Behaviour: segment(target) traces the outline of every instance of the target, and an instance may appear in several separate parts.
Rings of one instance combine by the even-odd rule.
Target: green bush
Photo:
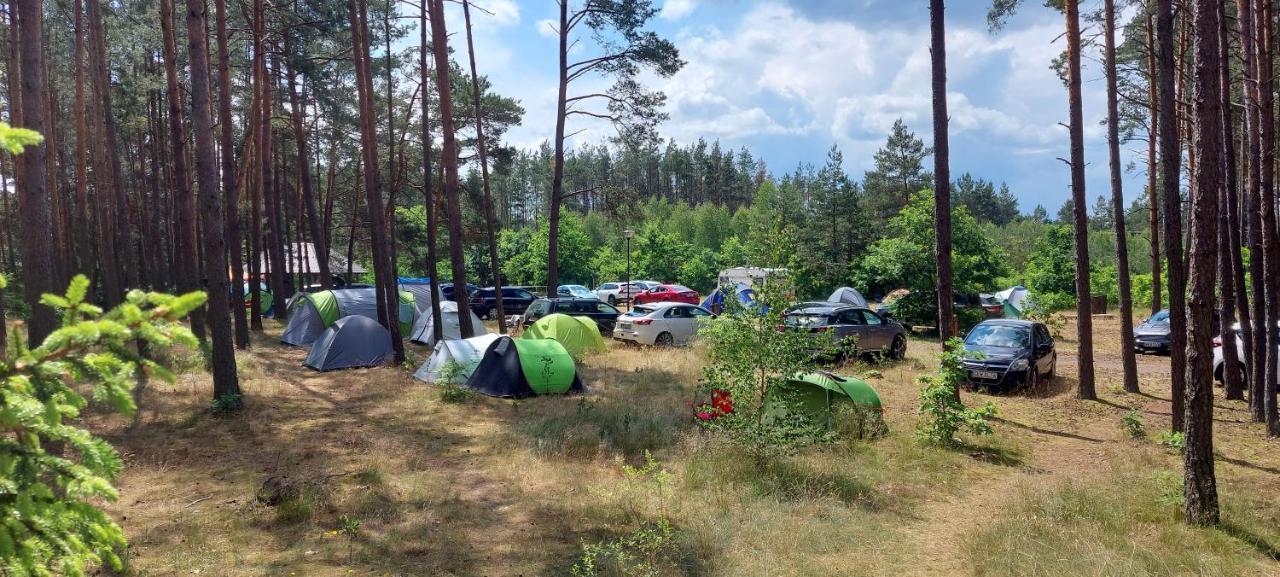
[[[964,356],[964,344],[959,338],[953,338],[948,341],[940,358],[940,366],[936,375],[921,375],[918,380],[924,386],[920,394],[921,403],[917,412],[925,417],[918,423],[917,437],[925,442],[945,446],[954,446],[958,444],[956,434],[962,429],[967,429],[973,434],[986,435],[993,432],[988,420],[999,412],[991,402],[979,409],[967,408],[959,398],[959,387],[967,380],[962,362]]]
[[[1146,432],[1141,417],[1141,411],[1135,408],[1128,411],[1122,416],[1121,423],[1121,429],[1131,438],[1137,439],[1146,437]]]

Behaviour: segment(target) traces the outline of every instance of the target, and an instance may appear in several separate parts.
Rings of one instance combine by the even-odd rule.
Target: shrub
[[[1121,417],[1121,429],[1131,438],[1137,439],[1146,437],[1146,432],[1141,417],[1141,411],[1135,408],[1128,411]]]
[[[1182,432],[1161,432],[1155,439],[1156,442],[1168,448],[1173,449],[1181,453],[1185,450],[1185,438]]]
[[[108,312],[84,301],[90,282],[78,274],[63,296],[45,294],[41,302],[61,312],[62,325],[33,350],[16,334],[8,357],[0,357],[0,477],[3,481],[0,502],[0,573],[11,575],[84,575],[87,566],[104,565],[116,572],[124,569],[118,552],[125,547],[125,537],[119,526],[95,504],[98,500],[114,501],[118,494],[113,484],[124,464],[110,444],[74,423],[89,402],[76,384],[89,389],[91,399],[127,415],[136,409],[131,393],[137,372],[172,381],[173,374],[151,358],[130,348],[139,339],[149,345],[141,350],[158,350],[177,345],[196,348],[196,338],[178,320],[205,302],[205,294],[197,292],[178,297],[132,290],[121,305]]]
[[[1021,315],[1023,319],[1039,322],[1046,326],[1055,340],[1062,337],[1063,330],[1066,325],[1066,320],[1064,316],[1054,311],[1070,307],[1054,308],[1046,306],[1042,303],[1041,299],[1037,298],[1024,308]]]
[[[921,404],[917,412],[926,417],[918,424],[917,437],[926,442],[944,446],[954,446],[958,444],[956,434],[962,429],[967,429],[972,433],[981,435],[992,434],[992,428],[987,420],[997,414],[997,408],[990,402],[980,409],[967,408],[959,398],[959,388],[965,381],[965,374],[962,363],[964,352],[963,342],[957,338],[949,339],[940,358],[940,366],[936,375],[921,375],[918,380],[924,386],[920,394]]]
[[[665,519],[654,523],[646,524],[629,535],[617,539],[582,545],[582,557],[572,568],[570,574],[574,577],[601,577],[606,576],[629,577],[655,577],[669,573],[677,563],[678,545],[676,532]]]

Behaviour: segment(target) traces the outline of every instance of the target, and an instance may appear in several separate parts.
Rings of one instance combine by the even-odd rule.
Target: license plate
[[[629,323],[620,323],[619,326],[622,329],[631,329],[632,325]]]
[[[999,378],[999,373],[989,371],[971,371],[971,377],[979,379],[986,379],[991,380]]]

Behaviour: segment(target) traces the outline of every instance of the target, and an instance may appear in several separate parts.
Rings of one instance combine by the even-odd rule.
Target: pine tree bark
[[[89,108],[94,114],[94,132],[96,139],[93,154],[94,196],[97,209],[96,213],[98,240],[98,266],[101,272],[104,304],[111,306],[122,301],[127,279],[119,260],[117,241],[120,235],[117,208],[118,201],[123,195],[120,191],[116,141],[116,125],[112,107],[106,58],[105,30],[98,0],[86,0],[86,16],[88,24],[88,55],[94,103]]]
[[[454,299],[462,319],[469,309],[463,249],[464,242],[461,218],[461,211],[458,187],[458,154],[450,84],[448,49],[443,0],[432,0],[430,15],[432,27],[432,46],[435,58],[436,79],[442,128],[442,162],[444,170],[444,190],[447,224],[450,239],[450,258],[452,271]],[[460,324],[460,333],[463,339],[474,337],[474,329],[468,321]]]
[[[952,288],[951,199],[949,169],[949,144],[946,87],[945,6],[944,0],[930,0],[931,44],[932,107],[934,150],[934,209],[938,320],[939,334],[944,344],[955,335],[954,297]]]
[[[1224,183],[1221,168],[1222,139],[1221,76],[1219,53],[1219,7],[1213,2],[1203,0],[1195,3],[1194,25],[1196,38],[1194,56],[1196,89],[1194,99],[1196,122],[1193,145],[1197,153],[1190,221],[1190,295],[1187,320],[1185,411],[1184,490],[1186,523],[1196,525],[1216,525],[1219,520],[1212,439],[1213,387],[1213,359],[1212,350],[1215,279],[1219,249],[1218,220],[1219,195]]]
[[[1175,93],[1175,72],[1177,56],[1175,52],[1172,0],[1157,0],[1157,42],[1160,128],[1159,137],[1165,253],[1168,264],[1167,274],[1170,306],[1172,422],[1173,431],[1182,431],[1184,386],[1185,380],[1186,318],[1185,304],[1186,292],[1182,261],[1181,206],[1180,190],[1181,153],[1178,137],[1178,123]]]
[[[1074,203],[1074,217],[1076,272],[1078,356],[1078,387],[1077,396],[1082,399],[1096,400],[1094,378],[1088,244],[1087,239],[1089,225],[1086,204],[1082,100],[1080,82],[1081,67],[1080,60],[1080,36],[1078,0],[1065,0],[1068,53],[1068,85],[1070,116],[1072,199]]]
[[[297,72],[288,60],[293,57],[290,50],[288,33],[285,38],[286,68],[294,136],[297,149],[300,188],[310,239],[314,246],[321,287],[327,290],[332,289],[332,277],[329,264],[330,252],[321,228],[312,181],[312,172],[308,142],[305,126],[303,109],[297,90]]]
[[[363,0],[349,0],[348,5],[351,22],[356,67],[363,151],[367,217],[369,225],[380,322],[391,331],[396,364],[404,361],[403,343],[400,337],[398,309],[399,301],[396,280],[391,273],[381,190],[373,97],[372,75],[369,54],[368,30],[365,6]]]
[[[567,106],[569,33],[570,29],[568,0],[558,0],[559,10],[559,47],[558,51],[559,65],[557,112],[555,129],[552,185],[548,202],[548,228],[547,291],[551,295],[556,291],[559,283],[558,270],[558,229],[562,202],[565,153],[564,147]]]
[[[1123,376],[1124,391],[1135,393],[1139,391],[1133,329],[1133,312],[1128,254],[1123,191],[1123,168],[1120,153],[1116,50],[1116,17],[1114,0],[1104,0],[1105,37],[1104,48],[1104,64],[1106,71],[1108,149],[1114,230],[1116,240],[1117,270]]]
[[[227,250],[229,256],[231,276],[230,289],[232,314],[234,326],[236,348],[244,350],[249,346],[249,327],[244,302],[244,261],[242,249],[242,228],[239,209],[241,191],[235,153],[234,130],[231,105],[233,88],[230,72],[226,0],[215,0],[216,22],[216,35],[218,51],[218,75],[221,92],[218,108],[218,122],[220,126],[221,178],[226,201],[224,208]]]
[[[266,226],[265,251],[268,257],[268,271],[269,285],[273,295],[273,310],[275,318],[282,319],[287,316],[285,301],[293,294],[288,279],[288,264],[284,248],[283,219],[274,176],[275,163],[274,158],[272,119],[274,112],[273,94],[275,87],[275,77],[274,70],[269,61],[270,43],[268,39],[269,29],[269,18],[266,13],[265,0],[255,0],[255,52],[257,56],[258,81],[260,85],[260,101],[258,143],[258,161],[260,197],[265,206]]]
[[[497,248],[497,234],[487,159],[486,143],[483,130],[481,98],[471,27],[470,6],[468,0],[463,0],[464,18],[467,30],[467,39],[472,85],[473,110],[475,117],[478,157],[481,169],[483,193],[483,202],[486,222],[488,246],[495,299],[495,307],[500,335],[507,332],[502,290],[501,270]],[[554,289],[548,288],[548,294],[552,293]]]
[[[187,0],[188,56],[191,74],[190,84],[197,184],[200,198],[203,243],[205,247],[204,272],[207,284],[207,321],[211,340],[211,368],[213,376],[213,398],[227,403],[240,394],[230,313],[229,283],[226,256],[225,232],[226,222],[223,212],[213,129],[207,33],[207,8],[204,0]]]
[[[1260,206],[1262,238],[1263,267],[1266,273],[1263,279],[1266,312],[1263,327],[1275,327],[1280,320],[1280,255],[1280,240],[1277,236],[1276,196],[1274,188],[1275,159],[1274,104],[1272,12],[1270,2],[1255,1],[1254,6],[1254,29],[1257,36],[1255,47],[1257,59],[1260,159]],[[1269,436],[1280,436],[1280,423],[1276,410],[1277,356],[1280,352],[1280,337],[1275,330],[1263,330],[1266,348],[1265,354],[1263,402],[1264,418]]]
[[[424,205],[427,221],[427,258],[426,269],[430,284],[433,343],[443,340],[443,329],[437,266],[437,229],[431,161],[432,138],[430,133],[428,88],[429,82],[428,41],[428,5],[423,1],[420,7],[420,45],[419,50],[421,81],[423,96],[421,100],[423,165],[422,174]]]
[[[74,102],[76,128],[75,135],[75,179],[77,244],[75,268],[87,272],[90,267],[89,263],[97,261],[92,256],[96,250],[90,236],[90,226],[88,216],[88,191],[87,162],[88,152],[85,89],[85,50],[83,6],[83,0],[75,0],[74,5],[74,75],[75,79]]]
[[[1256,329],[1266,322],[1266,274],[1263,259],[1263,235],[1260,209],[1261,195],[1261,144],[1259,134],[1260,114],[1257,89],[1257,57],[1252,16],[1254,9],[1252,0],[1236,0],[1244,78],[1242,85],[1245,113],[1246,168],[1243,212],[1249,239],[1252,300],[1250,310],[1252,323],[1242,328],[1246,349],[1255,361],[1248,364],[1249,397],[1251,418],[1256,422],[1264,422],[1265,416],[1263,400],[1266,380],[1265,363],[1267,342],[1265,332]]]
[[[1150,306],[1151,314],[1155,314],[1163,308],[1163,302],[1161,286],[1162,264],[1160,246],[1160,212],[1158,175],[1157,144],[1159,129],[1159,110],[1155,36],[1154,31],[1154,14],[1148,14],[1146,21],[1148,48],[1148,75],[1150,122],[1150,128],[1148,136],[1148,196],[1150,243],[1149,253],[1152,271],[1152,300]]]
[[[39,302],[44,293],[60,293],[59,287],[54,287],[49,272],[54,264],[52,226],[46,176],[48,145],[41,143],[28,148],[17,158],[22,167],[21,179],[17,181],[18,205],[25,298],[32,312],[27,327],[28,343],[39,344],[54,330],[56,321],[53,309]],[[41,105],[46,89],[44,58],[43,8],[41,0],[15,0],[11,5],[17,22],[16,37],[19,48],[21,71],[19,81],[21,102],[36,104],[23,107],[17,125],[45,134],[46,130],[45,107]]]
[[[196,246],[196,218],[195,201],[191,189],[191,178],[188,163],[187,138],[184,120],[183,102],[177,75],[177,55],[173,0],[160,0],[159,5],[167,92],[166,97],[169,112],[170,144],[172,152],[173,176],[170,186],[173,192],[174,245],[177,287],[181,293],[201,290],[198,254]],[[202,342],[206,339],[202,311],[193,311],[190,318],[192,331]]]
[[[1226,399],[1242,400],[1244,386],[1237,348],[1233,346],[1236,340],[1235,332],[1232,328],[1235,322],[1235,308],[1240,302],[1236,292],[1236,275],[1240,260],[1238,245],[1233,243],[1231,232],[1233,221],[1234,192],[1237,184],[1236,175],[1236,159],[1234,143],[1234,118],[1231,102],[1230,44],[1225,12],[1225,3],[1217,6],[1217,57],[1219,78],[1218,93],[1214,95],[1221,115],[1219,149],[1222,164],[1221,171],[1222,188],[1219,195],[1218,218],[1218,275],[1221,299],[1218,313],[1223,345],[1223,380]]]

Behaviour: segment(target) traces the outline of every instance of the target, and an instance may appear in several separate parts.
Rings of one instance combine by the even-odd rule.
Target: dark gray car
[[[906,337],[904,328],[896,321],[866,308],[846,305],[838,303],[810,302],[798,305],[787,312],[784,321],[788,328],[828,334],[832,340],[840,343],[844,354],[859,354],[881,352],[895,359],[904,358],[906,350]]]
[[[1139,353],[1167,353],[1171,345],[1171,330],[1169,320],[1169,312],[1168,309],[1159,311],[1134,328],[1134,343],[1135,351]]]

